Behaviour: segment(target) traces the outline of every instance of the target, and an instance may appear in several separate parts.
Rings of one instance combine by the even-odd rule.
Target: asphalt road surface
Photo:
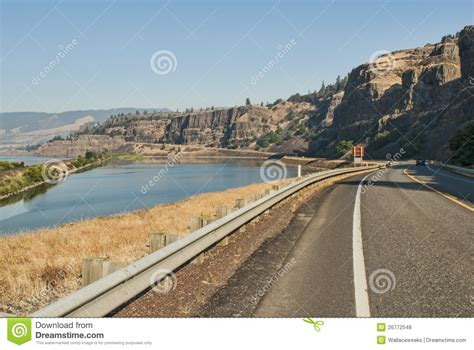
[[[244,262],[227,283],[211,297],[195,316],[316,317],[474,317],[474,311],[474,180],[433,166],[416,166],[412,164],[401,164],[396,166],[346,178],[326,188],[300,208],[292,222],[276,236],[268,240]]]
[[[342,181],[327,195],[287,258],[297,261],[293,268],[281,276],[260,301],[254,316],[350,316],[411,317],[474,316],[473,244],[474,234],[474,212],[468,209],[474,207],[474,180],[430,166],[426,167],[405,164],[375,173],[353,177]],[[404,171],[425,182],[440,192],[459,198],[463,206],[409,178]],[[361,193],[356,201],[358,188]]]

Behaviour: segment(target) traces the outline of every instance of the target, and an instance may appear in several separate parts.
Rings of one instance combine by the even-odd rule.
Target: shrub
[[[351,150],[353,146],[353,141],[351,140],[342,140],[338,142],[336,146],[336,150],[338,153],[342,153],[344,154]]]
[[[461,166],[474,166],[474,122],[472,122],[464,128],[456,132],[449,142],[449,148],[451,152],[451,158],[450,163]]]

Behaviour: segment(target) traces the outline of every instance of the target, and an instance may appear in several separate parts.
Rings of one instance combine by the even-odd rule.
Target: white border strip
[[[373,173],[369,173],[363,178],[359,184],[356,195],[355,200],[353,218],[353,263],[354,283],[354,287],[356,311],[356,317],[370,317],[370,308],[369,304],[365,266],[363,249],[361,225],[361,216],[360,201],[362,186],[367,177]]]

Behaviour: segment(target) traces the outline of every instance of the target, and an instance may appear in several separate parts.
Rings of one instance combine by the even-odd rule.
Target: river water
[[[214,163],[176,164],[166,170],[165,164],[153,163],[128,163],[110,164],[81,173],[72,174],[64,181],[30,198],[0,207],[0,234],[9,234],[46,227],[52,227],[86,218],[109,215],[151,207],[157,204],[174,202],[200,193],[220,191],[263,181],[260,174],[260,163],[249,161],[223,161]],[[297,176],[297,168],[287,166],[287,177]],[[31,158],[28,162],[35,162]]]

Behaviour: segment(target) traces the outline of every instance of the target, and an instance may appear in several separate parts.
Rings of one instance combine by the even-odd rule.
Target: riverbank
[[[233,207],[237,198],[252,199],[255,193],[262,193],[273,185],[261,183],[219,192],[202,194],[174,203],[156,206],[151,208],[109,217],[99,217],[53,228],[46,229],[0,238],[0,263],[2,270],[0,277],[0,311],[21,315],[27,314],[50,303],[60,297],[68,294],[80,287],[82,257],[87,256],[104,256],[116,261],[129,263],[149,254],[149,233],[160,231],[184,235],[189,232],[188,226],[192,217],[201,216],[215,217],[217,208],[222,206]]]
[[[88,170],[104,164],[105,160],[95,158],[94,161],[85,163],[84,165],[79,165],[82,163],[77,163],[78,159],[66,162],[54,163],[57,168],[51,167],[49,170],[47,164],[34,165],[32,166],[16,169],[16,171],[9,174],[5,174],[1,179],[0,184],[0,201],[16,196],[44,185],[53,185],[61,181],[62,178],[74,173]],[[57,175],[51,174],[55,171],[58,171]],[[58,172],[63,170],[63,175]],[[58,176],[58,180],[53,177]]]
[[[0,201],[19,196],[24,193],[34,190],[42,186],[52,186],[61,181],[71,174],[83,172],[97,167],[103,165],[112,160],[125,161],[146,161],[146,157],[142,155],[130,153],[123,153],[107,155],[103,154],[95,154],[87,151],[85,157],[81,156],[68,160],[61,160],[51,159],[47,160],[43,163],[26,166],[14,166],[20,163],[3,161],[3,166],[0,170]],[[13,167],[8,168],[9,164]]]

